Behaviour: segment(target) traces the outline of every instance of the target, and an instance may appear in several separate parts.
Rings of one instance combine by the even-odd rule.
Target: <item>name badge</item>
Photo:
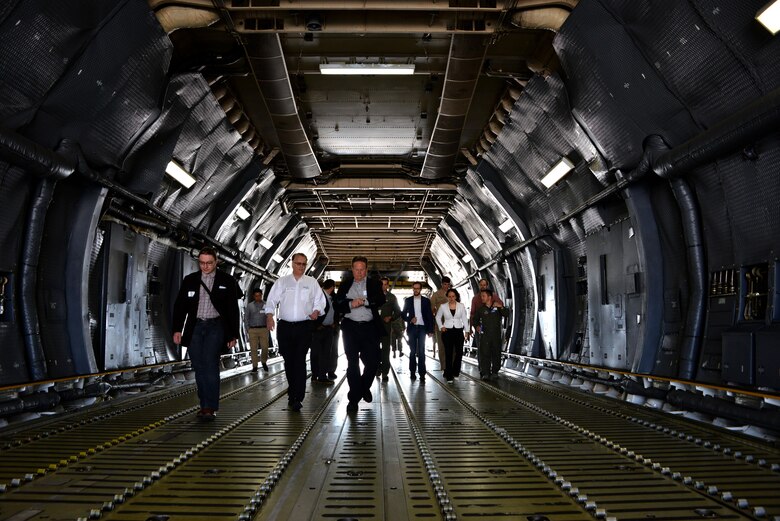
[[[193,291],[188,291],[188,292],[187,296],[189,297],[193,297],[195,296],[195,292]]]

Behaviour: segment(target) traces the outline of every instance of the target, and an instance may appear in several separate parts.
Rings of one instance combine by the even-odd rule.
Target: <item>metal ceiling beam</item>
[[[307,193],[325,191],[357,191],[388,190],[408,192],[431,191],[457,191],[457,184],[444,182],[425,184],[406,178],[380,177],[340,177],[325,183],[316,185],[291,181],[283,185],[292,196],[297,191],[303,191]],[[371,165],[354,165],[347,170],[354,173],[361,171],[367,173],[387,167],[387,165],[375,164]],[[342,174],[346,166],[342,166]]]
[[[384,213],[380,214],[372,212],[366,214],[366,209],[357,208],[351,211],[339,210],[333,212],[323,213],[309,213],[305,210],[297,209],[296,207],[296,212],[304,219],[309,219],[326,218],[331,220],[338,219],[350,219],[357,218],[364,221],[369,220],[374,221],[382,219],[390,219],[402,221],[413,219],[417,219],[421,216],[416,212],[400,211],[396,213]],[[436,211],[426,210],[425,215],[426,218],[443,218],[449,212],[443,211]]]

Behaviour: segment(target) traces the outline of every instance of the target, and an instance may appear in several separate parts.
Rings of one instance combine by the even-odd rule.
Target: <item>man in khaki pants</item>
[[[437,313],[440,306],[448,302],[447,296],[446,295],[451,286],[451,279],[447,276],[443,276],[441,279],[441,286],[439,290],[432,294],[430,301],[433,315],[436,316]],[[434,357],[438,357],[442,368],[444,370],[445,362],[444,352],[445,352],[440,329],[437,321],[434,321]]]
[[[268,370],[267,364],[269,344],[269,334],[266,323],[265,306],[263,299],[263,295],[260,289],[253,290],[253,300],[248,303],[245,310],[245,320],[247,324],[250,344],[250,351],[252,363],[252,371],[258,371],[258,348],[260,351],[260,361],[264,370]]]

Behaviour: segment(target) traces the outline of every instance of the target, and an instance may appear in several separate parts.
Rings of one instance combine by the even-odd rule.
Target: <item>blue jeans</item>
[[[407,329],[407,333],[409,341],[410,354],[409,355],[409,365],[410,373],[413,377],[418,369],[421,377],[424,377],[426,373],[425,358],[425,341],[427,335],[425,325],[416,325],[410,324]]]
[[[225,339],[223,326],[220,319],[215,320],[197,321],[189,347],[189,355],[192,367],[195,372],[197,391],[201,408],[210,408],[215,410],[219,409],[220,377],[220,355]]]

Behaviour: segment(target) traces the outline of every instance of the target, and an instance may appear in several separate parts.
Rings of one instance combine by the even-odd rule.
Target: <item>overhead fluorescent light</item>
[[[472,262],[473,259],[470,254],[467,254],[461,258],[464,263],[468,263]]]
[[[280,263],[284,262],[284,258],[278,254],[274,254],[272,257],[272,258],[275,262]]]
[[[266,249],[272,248],[271,247],[275,244],[266,238],[264,237],[260,239],[259,244]]]
[[[506,233],[515,226],[511,219],[508,219],[502,223],[499,227],[499,229],[504,233]]]
[[[240,205],[236,208],[235,215],[239,220],[243,220],[247,219],[250,215],[250,213],[242,204],[238,204]]]
[[[411,281],[423,282],[427,278],[425,273],[422,271],[406,271],[405,274],[408,280]]]
[[[326,75],[410,75],[415,73],[415,64],[354,64],[339,63],[335,64],[319,64],[321,74]]]
[[[574,164],[565,157],[562,157],[548,172],[541,181],[547,188],[550,188],[567,174],[574,168]]]
[[[476,249],[483,244],[484,244],[484,241],[479,237],[478,237],[473,240],[472,240],[470,244],[471,244],[472,248]]]
[[[776,35],[780,29],[780,0],[773,0],[763,7],[756,15],[756,20],[760,23],[774,35]]]
[[[186,188],[189,188],[195,184],[196,180],[193,176],[184,170],[180,164],[173,160],[171,160],[166,167],[165,172]]]

